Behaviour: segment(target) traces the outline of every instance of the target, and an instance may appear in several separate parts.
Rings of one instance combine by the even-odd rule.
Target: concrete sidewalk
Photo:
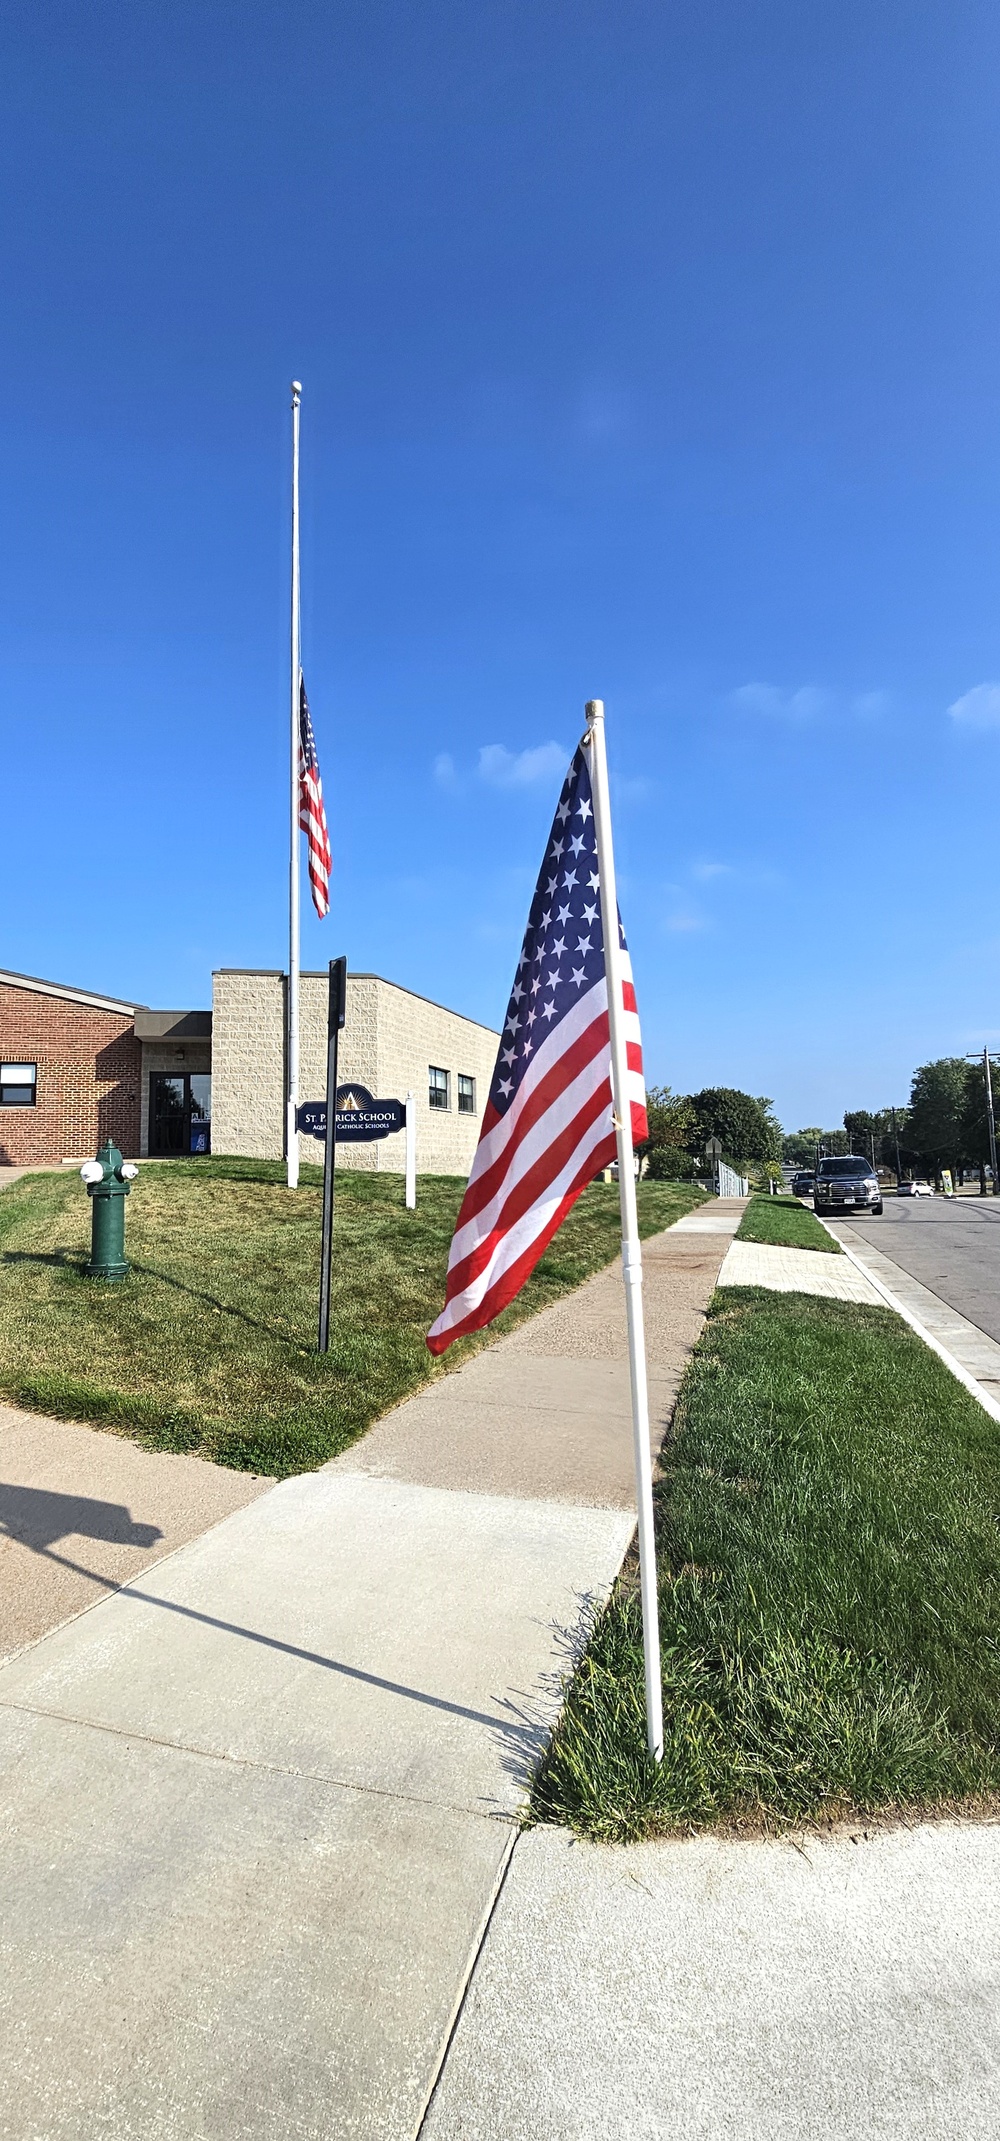
[[[274,1482],[184,1455],[148,1451],[113,1433],[52,1419],[0,1403],[0,1659],[14,1655],[72,1616],[263,1493]]]
[[[762,1287],[769,1290],[803,1292],[824,1297],[882,1305],[877,1288],[845,1256],[819,1251],[745,1241],[733,1241],[727,1252],[719,1276],[719,1286]]]
[[[1000,1921],[993,1903],[1000,1874],[1000,1832],[995,1826],[943,1824],[739,1843],[712,1836],[611,1849],[582,1842],[557,1829],[534,1829],[518,1843],[420,2141],[433,2141],[794,2141],[993,2141],[1000,2128]]]
[[[421,2135],[422,2141],[631,2141],[870,2141],[993,2141],[1000,2129],[1000,1921],[993,1902],[1000,1882],[1000,1827],[946,1821],[743,1842],[707,1835],[610,1850],[551,1827],[518,1838]],[[717,1282],[885,1305],[877,1287],[844,1256],[733,1241]],[[889,1264],[866,1244],[866,1261]]]
[[[630,1426],[621,1274],[613,1269],[395,1412],[330,1468],[281,1484],[0,1671],[0,1756],[6,1805],[0,1909],[0,2002],[6,2051],[4,2141],[246,2141],[274,2131],[318,2141],[407,2141],[417,2131],[512,1843],[528,1777],[558,1709],[561,1682],[633,1536]],[[693,1217],[645,1246],[650,1367],[657,1441],[742,1205]]]

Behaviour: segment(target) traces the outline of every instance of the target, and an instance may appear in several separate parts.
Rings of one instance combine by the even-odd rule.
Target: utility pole
[[[897,1190],[901,1181],[901,1170],[896,1110],[894,1105],[891,1110],[893,1131],[896,1159]]]
[[[997,1178],[997,1153],[990,1062],[988,1047],[984,1046],[983,1056],[988,1128],[992,1176],[992,1191],[994,1196],[1000,1195],[1000,1185]]]
[[[988,1136],[992,1177],[992,1195],[1000,1197],[1000,1183],[998,1179],[996,1134],[992,1088],[990,1052],[987,1045],[983,1047],[981,1059],[983,1066]],[[974,1055],[970,1055],[966,1060],[978,1060],[978,1051]]]

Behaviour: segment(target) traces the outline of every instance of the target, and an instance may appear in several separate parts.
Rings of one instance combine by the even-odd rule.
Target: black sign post
[[[335,1171],[337,1066],[339,1033],[345,1022],[347,960],[344,956],[330,962],[329,975],[325,1148],[323,1188],[322,1236],[318,1339],[318,1349],[322,1354],[328,1351]]]

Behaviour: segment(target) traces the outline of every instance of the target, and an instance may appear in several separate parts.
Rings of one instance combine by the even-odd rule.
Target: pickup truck
[[[815,1211],[831,1215],[846,1210],[867,1210],[877,1215],[883,1212],[882,1190],[868,1159],[855,1155],[821,1158],[813,1195]]]

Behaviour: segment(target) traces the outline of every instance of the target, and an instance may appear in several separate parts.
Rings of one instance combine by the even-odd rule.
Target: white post
[[[405,1105],[405,1206],[409,1211],[416,1208],[416,1143],[415,1102],[413,1092],[409,1091],[406,1096]]]
[[[616,1126],[622,1235],[622,1262],[626,1299],[639,1545],[648,1749],[657,1762],[663,1755],[662,1695],[658,1616],[658,1594],[653,1514],[647,1380],[642,1299],[642,1268],[638,1226],[630,1102],[628,1094],[626,1038],[623,1021],[623,979],[602,702],[597,699],[586,704],[607,986],[613,1102]]]
[[[292,487],[290,681],[290,864],[289,887],[289,959],[287,1016],[287,1088],[286,1127],[287,1187],[297,1188],[299,1180],[299,1151],[296,1118],[299,1101],[299,998],[300,878],[299,855],[299,718],[301,670],[299,562],[299,442],[301,383],[292,381]]]

